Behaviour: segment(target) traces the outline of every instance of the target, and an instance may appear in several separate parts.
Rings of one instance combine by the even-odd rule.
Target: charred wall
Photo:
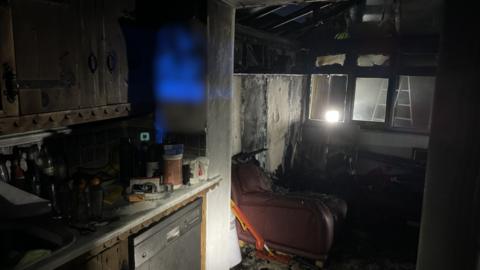
[[[265,169],[269,172],[276,172],[281,173],[291,168],[296,154],[300,138],[303,119],[303,101],[306,93],[308,78],[303,75],[244,74],[235,74],[234,79],[234,102],[233,153],[250,152],[264,148],[268,149],[257,157]]]

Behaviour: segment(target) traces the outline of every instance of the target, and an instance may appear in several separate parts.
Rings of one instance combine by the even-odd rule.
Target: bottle
[[[95,177],[91,179],[89,188],[90,206],[90,215],[93,220],[101,220],[103,216],[103,207],[104,191],[101,185],[101,182],[99,178]]]
[[[27,182],[29,186],[29,191],[34,194],[38,196],[41,196],[41,186],[40,173],[40,169],[37,164],[38,163],[39,155],[38,147],[36,145],[32,145],[34,146],[29,147],[27,157],[27,165],[28,169],[26,174],[27,180]]]
[[[88,194],[86,191],[87,186],[86,181],[81,177],[77,177],[79,178],[74,179],[73,196],[72,208],[73,211],[72,216],[73,222],[78,223],[84,223],[88,222],[89,216],[89,207]]]
[[[160,170],[160,163],[161,157],[159,154],[159,148],[157,144],[153,144],[148,147],[146,162],[146,171],[145,175],[146,177],[150,177],[159,176]]]
[[[121,138],[120,141],[119,160],[120,170],[119,174],[120,182],[128,187],[130,180],[134,173],[135,163],[135,152],[133,144],[131,138],[127,137],[128,138]]]
[[[7,168],[6,161],[7,161],[3,155],[1,155],[0,158],[0,181],[2,181],[6,183],[9,183],[10,181],[10,176],[9,171]]]
[[[42,146],[42,149],[40,153],[40,158],[39,160],[40,166],[42,170],[42,174],[45,181],[53,181],[53,179],[55,172],[55,168],[54,164],[53,159],[46,146]]]
[[[13,149],[11,171],[11,176],[12,184],[16,187],[23,190],[26,190],[26,186],[25,175],[24,169],[26,169],[26,161],[24,160],[25,156],[22,153],[19,148],[15,146]]]
[[[54,176],[55,176],[55,168],[54,164],[53,159],[45,145],[43,145],[40,154],[40,160],[42,174],[41,175],[41,179],[42,193],[46,198],[50,200],[52,208],[52,211],[54,215],[58,216],[59,212],[59,208],[57,200],[57,194]]]

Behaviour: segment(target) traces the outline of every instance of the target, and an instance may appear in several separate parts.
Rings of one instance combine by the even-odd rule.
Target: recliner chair
[[[345,218],[347,207],[345,201],[329,196],[315,196],[299,194],[279,194],[272,191],[267,177],[259,167],[251,163],[245,164],[233,164],[232,169],[232,199],[264,238],[269,246],[275,250],[317,260],[325,260],[332,245],[336,227]],[[237,230],[239,239],[253,244],[255,241],[248,231],[244,231],[237,223]]]

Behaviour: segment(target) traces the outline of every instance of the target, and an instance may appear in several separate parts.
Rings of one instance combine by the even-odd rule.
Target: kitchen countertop
[[[129,205],[133,207],[127,210],[129,214],[121,215],[119,219],[103,227],[99,227],[96,231],[86,235],[76,235],[76,240],[68,246],[56,251],[50,256],[31,265],[26,269],[54,269],[82,255],[103,245],[111,240],[130,232],[134,228],[140,226],[173,207],[197,195],[201,192],[212,188],[222,180],[219,176],[204,182],[189,186],[184,186],[176,190],[167,198],[150,202],[146,202],[142,206],[142,202]]]

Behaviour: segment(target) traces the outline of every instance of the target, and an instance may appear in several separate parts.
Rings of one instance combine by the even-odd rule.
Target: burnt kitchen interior
[[[480,161],[478,115],[479,44],[475,29],[476,10],[452,1],[430,0],[204,0],[200,1],[90,0],[0,0],[0,269],[162,269],[253,270],[268,269],[385,270],[476,269],[478,265],[478,165]]]

